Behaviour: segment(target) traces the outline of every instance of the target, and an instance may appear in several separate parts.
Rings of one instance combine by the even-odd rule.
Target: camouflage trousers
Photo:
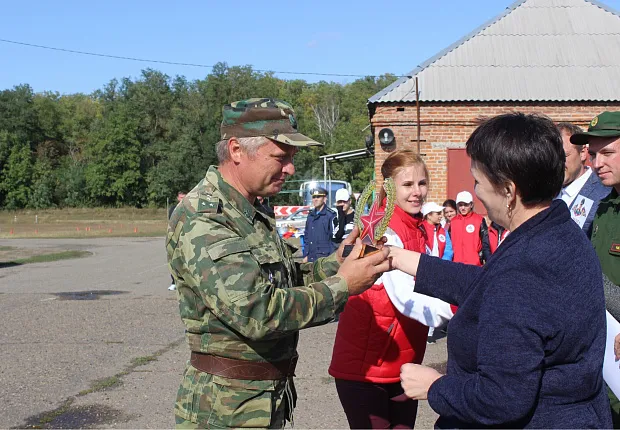
[[[176,428],[268,428],[283,429],[287,420],[292,422],[292,417],[296,399],[296,394],[292,378],[276,381],[250,381],[224,378],[199,371],[188,364],[178,391],[175,407]]]

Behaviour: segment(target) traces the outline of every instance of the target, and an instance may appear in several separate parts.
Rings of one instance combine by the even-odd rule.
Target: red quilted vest
[[[434,244],[435,228],[437,228],[438,248],[439,254],[439,258],[443,257],[446,245],[446,234],[444,228],[440,225],[435,225],[425,220],[421,224],[424,229],[426,233],[426,243],[430,250],[432,251]]]
[[[454,252],[453,261],[473,265],[482,266],[479,254],[482,249],[482,243],[480,237],[480,227],[483,219],[482,216],[471,211],[468,215],[464,216],[459,214],[451,220],[450,235]]]
[[[393,383],[400,381],[400,368],[403,364],[411,362],[421,364],[425,352],[428,327],[399,313],[393,306],[382,284],[376,284],[361,295],[350,297],[340,317],[334,345],[329,374],[340,379],[378,383]],[[411,216],[397,206],[388,226],[400,237],[406,249],[425,253],[425,238],[420,226],[421,220]]]

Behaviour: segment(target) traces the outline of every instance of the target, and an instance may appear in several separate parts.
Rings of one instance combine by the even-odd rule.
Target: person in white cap
[[[422,207],[422,213],[424,220],[421,226],[426,234],[426,238],[427,254],[441,258],[445,260],[451,261],[454,254],[449,234],[441,224],[441,216],[442,212],[445,208],[434,202],[427,202]]]
[[[344,238],[346,238],[353,229],[355,212],[352,207],[350,194],[348,190],[343,188],[337,190],[335,196],[336,202],[337,216],[334,220],[333,235],[333,242],[336,244],[340,244]]]
[[[427,202],[422,207],[422,214],[424,219],[420,226],[425,233],[426,239],[426,254],[440,258],[451,262],[454,254],[449,233],[441,224],[441,216],[445,207],[441,206],[434,202]],[[430,326],[427,339],[427,343],[431,344],[436,343],[435,332],[435,328]],[[451,306],[450,308],[453,313],[456,311],[456,307]],[[448,320],[441,325],[447,327]]]
[[[454,253],[453,261],[473,265],[480,266],[491,257],[491,253],[489,244],[487,224],[483,217],[473,211],[473,196],[467,191],[462,191],[457,194],[456,201],[459,213],[457,216],[452,219],[450,231]]]

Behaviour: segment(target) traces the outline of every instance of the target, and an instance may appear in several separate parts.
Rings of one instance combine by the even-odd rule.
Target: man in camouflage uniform
[[[166,243],[169,265],[177,287],[181,317],[186,327],[186,336],[191,352],[175,404],[176,423],[178,428],[219,427],[283,428],[286,420],[291,420],[296,396],[292,378],[297,359],[298,330],[330,322],[343,308],[349,295],[359,294],[372,285],[382,271],[388,270],[387,249],[363,259],[357,259],[362,244],[357,240],[351,258],[342,259],[342,245],[336,253],[312,263],[296,264],[292,257],[293,249],[278,236],[273,220],[256,210],[256,197],[279,193],[287,176],[294,174],[293,157],[298,148],[318,144],[298,132],[293,109],[287,103],[271,99],[251,99],[224,106],[220,141],[217,146],[219,164],[208,169],[206,176],[183,200],[170,219]],[[357,228],[345,243],[351,244],[358,234]]]

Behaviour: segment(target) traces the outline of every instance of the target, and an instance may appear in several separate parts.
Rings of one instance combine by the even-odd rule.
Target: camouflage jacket
[[[169,266],[176,283],[181,317],[186,327],[186,337],[191,350],[225,357],[255,361],[279,361],[295,356],[299,330],[328,322],[343,308],[348,298],[348,290],[345,280],[335,275],[339,267],[334,255],[321,259],[314,263],[298,264],[292,258],[293,248],[277,234],[274,220],[258,211],[235,189],[224,181],[216,167],[211,166],[205,177],[184,199],[176,208],[169,222],[166,244]]]

